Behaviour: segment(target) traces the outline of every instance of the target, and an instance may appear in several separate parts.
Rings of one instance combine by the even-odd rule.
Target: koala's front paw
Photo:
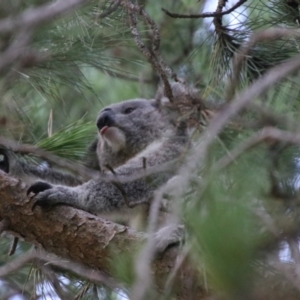
[[[60,204],[73,205],[75,200],[75,207],[76,205],[76,200],[78,195],[76,191],[71,188],[62,186],[52,186],[51,184],[44,182],[37,182],[31,185],[27,191],[27,195],[33,193],[35,201],[33,205],[32,210],[37,206],[45,208],[50,209],[55,205]]]
[[[33,197],[34,197],[39,193],[52,188],[52,185],[46,182],[39,181],[37,182],[36,182],[29,187],[26,194],[27,194],[27,196],[31,193],[35,194],[34,195]]]
[[[34,194],[34,195],[29,198],[35,198],[35,201],[32,207],[32,209],[33,211],[36,206],[39,206],[50,209],[53,205],[52,201],[48,199],[49,193],[45,193],[48,191],[52,189],[53,187],[52,185],[46,182],[39,181],[37,182],[36,182],[29,187],[26,194],[27,194],[28,197],[31,193]]]

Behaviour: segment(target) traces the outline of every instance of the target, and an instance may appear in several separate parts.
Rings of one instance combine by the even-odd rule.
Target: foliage
[[[197,272],[196,282],[204,282],[206,293],[215,293],[217,299],[299,299],[299,209],[299,147],[280,139],[269,138],[250,146],[238,156],[231,159],[231,153],[248,139],[268,126],[298,134],[300,78],[298,73],[287,77],[252,101],[259,109],[249,108],[232,119],[209,146],[206,157],[192,162],[199,165],[189,182],[189,186],[179,202],[178,216],[186,226],[187,236],[182,252],[186,251]],[[102,19],[101,15],[112,8],[112,1],[90,1],[87,5],[36,29],[32,35],[30,57],[0,69],[1,74],[0,127],[2,135],[35,145],[61,156],[81,162],[86,147],[96,134],[94,122],[98,112],[105,105],[125,99],[141,97],[153,98],[159,81],[159,74],[148,62],[136,45],[131,33],[126,11],[121,5]],[[222,110],[225,105],[226,92],[234,73],[234,56],[251,38],[255,32],[276,26],[292,29],[299,28],[299,5],[297,1],[261,0],[249,0],[230,14],[211,18],[170,18],[161,9],[184,14],[195,14],[207,8],[210,1],[136,1],[143,7],[158,26],[161,37],[160,52],[166,63],[182,78],[196,87],[209,108],[214,111]],[[2,279],[1,299],[45,299],[78,295],[74,299],[122,299],[125,290],[113,290],[81,280],[64,271],[42,267],[38,263],[28,265]],[[259,41],[252,47],[244,60],[235,85],[233,96],[258,81],[273,67],[299,54],[299,33]],[[47,2],[33,0],[29,1],[0,1],[0,65],[6,51],[16,36],[1,33],[1,20]],[[124,258],[123,265],[116,267],[121,277],[135,281],[131,266],[132,258]],[[138,28],[146,46],[150,48],[153,34],[140,15]],[[7,258],[8,237],[1,237],[1,265],[5,265],[11,258]],[[31,248],[27,243],[19,242],[15,256],[20,256]],[[292,266],[292,281],[285,271],[286,265]],[[196,141],[195,149],[203,147],[200,133],[200,139]],[[50,295],[46,296],[48,285],[52,286]],[[224,168],[220,162],[229,161]],[[223,11],[230,7],[228,3]],[[151,297],[158,297],[154,292]]]

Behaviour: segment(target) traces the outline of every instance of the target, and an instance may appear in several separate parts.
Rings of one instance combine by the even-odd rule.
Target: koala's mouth
[[[104,135],[107,130],[108,130],[109,126],[105,126],[100,130],[100,134],[103,135]]]
[[[122,130],[117,127],[113,126],[105,126],[99,130],[100,135],[104,142],[108,144],[112,149],[114,151],[118,151],[125,146],[126,140],[125,134],[124,134]]]

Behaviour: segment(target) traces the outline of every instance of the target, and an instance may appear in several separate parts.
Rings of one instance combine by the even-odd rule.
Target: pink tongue
[[[106,131],[108,128],[108,126],[104,126],[100,131],[100,135],[101,133],[103,135]]]

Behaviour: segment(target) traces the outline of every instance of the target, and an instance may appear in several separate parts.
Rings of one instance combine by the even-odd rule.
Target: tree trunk
[[[45,211],[38,207],[33,212],[31,209],[33,202],[26,197],[26,188],[25,184],[1,171],[0,172],[0,213],[1,219],[6,219],[8,224],[7,230],[14,235],[19,237],[44,249],[61,257],[67,258],[93,268],[99,269],[114,277],[115,273],[113,268],[116,264],[118,259],[121,259],[128,255],[132,256],[138,249],[145,239],[145,235],[137,232],[125,226],[120,225],[74,208],[65,206],[57,206],[49,211]],[[206,293],[202,287],[195,283],[197,280],[195,274],[186,262],[177,276],[176,286],[181,287],[176,291],[177,299],[186,299],[191,297],[190,291],[193,286],[193,299],[201,299]],[[178,251],[178,247],[173,247],[163,253],[159,258],[155,258],[152,265],[156,285],[159,292],[163,292],[165,281],[175,264]]]

